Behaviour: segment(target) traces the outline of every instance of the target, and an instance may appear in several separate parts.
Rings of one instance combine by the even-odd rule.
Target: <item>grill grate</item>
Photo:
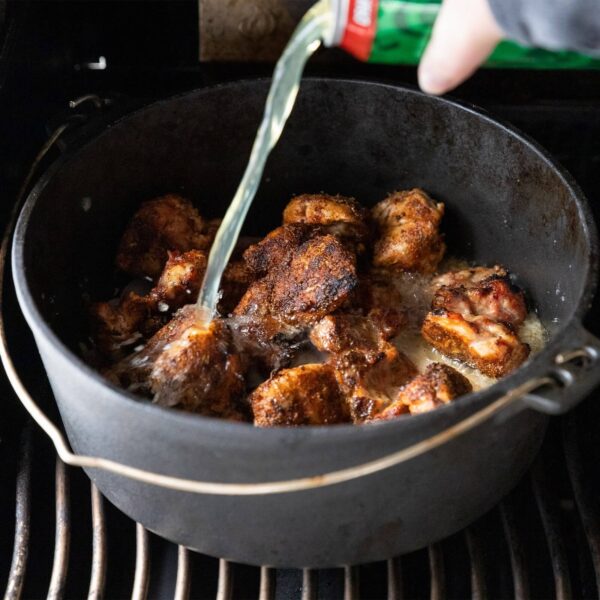
[[[21,437],[18,468],[12,483],[15,491],[14,516],[3,515],[1,536],[10,536],[14,528],[13,558],[7,578],[6,600],[22,597],[75,598],[148,598],[205,599],[257,598],[261,600],[333,598],[347,600],[366,598],[395,600],[405,598],[481,598],[492,597],[541,598],[596,598],[600,593],[600,509],[589,481],[598,452],[593,435],[582,434],[592,412],[598,412],[591,399],[573,415],[554,421],[538,461],[516,490],[490,513],[463,532],[423,550],[382,563],[340,569],[295,571],[248,567],[206,557],[164,541],[130,521],[106,501],[81,471],[69,469],[58,459],[54,459],[45,439],[28,425]],[[45,548],[40,548],[40,533],[54,528],[54,549],[47,536]],[[48,466],[48,460],[55,460],[54,476]]]

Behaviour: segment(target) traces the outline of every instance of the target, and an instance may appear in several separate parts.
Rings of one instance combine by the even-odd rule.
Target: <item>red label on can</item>
[[[377,18],[378,0],[350,0],[348,18],[340,46],[361,60],[367,61],[370,56],[376,32]]]

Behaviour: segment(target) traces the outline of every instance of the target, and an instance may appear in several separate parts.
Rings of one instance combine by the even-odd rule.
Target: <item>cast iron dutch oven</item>
[[[542,150],[511,129],[470,108],[402,88],[367,82],[307,79],[285,133],[269,161],[263,184],[246,224],[246,235],[263,235],[279,224],[283,207],[294,193],[326,191],[354,196],[369,206],[392,190],[419,186],[447,204],[446,240],[454,253],[481,264],[502,263],[517,275],[551,335],[546,348],[515,373],[485,391],[469,395],[433,412],[376,425],[264,429],[163,409],[112,386],[80,359],[77,345],[88,336],[83,292],[98,300],[113,295],[115,248],[127,222],[143,200],[171,191],[193,198],[204,216],[222,216],[243,173],[268,90],[267,81],[243,81],[190,93],[152,105],[123,119],[54,165],[31,193],[18,222],[13,247],[13,271],[19,301],[39,348],[72,448],[79,454],[107,459],[159,474],[203,482],[252,484],[309,478],[295,486],[216,488],[217,493],[193,493],[145,483],[98,468],[86,469],[103,494],[129,516],[166,538],[206,553],[246,563],[278,566],[321,567],[377,560],[414,550],[461,529],[490,508],[518,481],[536,455],[550,414],[568,410],[598,383],[600,343],[581,327],[594,290],[597,255],[596,231],[586,202],[577,186]]]

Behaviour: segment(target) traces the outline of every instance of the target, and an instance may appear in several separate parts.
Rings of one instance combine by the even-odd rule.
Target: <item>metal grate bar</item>
[[[482,600],[488,596],[486,588],[485,569],[482,557],[482,549],[480,539],[472,527],[465,530],[466,541],[471,565],[471,595],[474,600]]]
[[[64,597],[65,593],[66,581],[68,569],[70,537],[69,483],[66,465],[57,457],[56,462],[55,474],[56,502],[56,527],[54,557],[53,565],[48,594],[48,600],[59,600]]]
[[[262,566],[260,570],[260,581],[259,596],[259,600],[271,600],[274,596],[274,585],[273,570],[270,568]]]
[[[301,600],[317,600],[317,593],[316,574],[313,570],[309,569],[304,569],[303,572],[302,589]]]
[[[500,505],[500,510],[505,538],[507,542],[509,551],[513,578],[513,583],[514,597],[518,600],[530,597],[530,589],[524,550],[519,536],[517,526],[515,520],[514,510],[509,500],[503,500]]]
[[[565,546],[559,531],[558,518],[550,500],[550,493],[545,482],[543,464],[539,458],[532,469],[531,476],[531,482],[539,513],[541,517],[551,561],[554,578],[556,599],[561,600],[567,600],[572,598],[571,582]]]
[[[21,440],[20,456],[16,482],[15,534],[14,538],[12,560],[4,600],[16,600],[21,597],[26,572],[30,533],[31,497],[31,475],[32,435],[31,424],[26,429]]]
[[[137,522],[136,527],[136,557],[134,581],[131,600],[145,600],[148,592],[150,568],[149,537],[147,530]]]
[[[563,419],[562,426],[563,445],[569,476],[590,552],[595,573],[597,592],[600,597],[600,515],[598,509],[598,497],[593,497],[586,482],[581,453],[578,442],[578,436],[576,415],[569,415]]]
[[[221,559],[219,561],[218,587],[217,589],[216,600],[231,600],[232,596],[233,583],[232,580],[233,579],[231,565],[227,560]]]
[[[346,566],[344,569],[344,600],[358,600],[359,596],[359,573],[357,568],[355,567]]]
[[[440,544],[436,544],[429,547],[428,552],[429,556],[430,578],[430,596],[431,600],[443,600],[445,597],[445,576],[443,551]]]
[[[101,600],[104,594],[104,589],[106,577],[106,560],[107,556],[106,539],[106,529],[103,500],[102,496],[94,484],[90,484],[91,492],[91,503],[93,535],[92,542],[92,562],[90,582],[88,594],[88,600]]]
[[[185,600],[189,597],[191,580],[190,579],[189,556],[188,550],[182,546],[178,546],[178,560],[176,580],[174,596],[174,600]]]
[[[387,561],[387,600],[402,600],[403,596],[402,573],[400,559],[396,558],[397,559],[391,559]]]

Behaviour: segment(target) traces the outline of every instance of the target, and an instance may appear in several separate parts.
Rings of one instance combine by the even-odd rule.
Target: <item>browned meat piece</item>
[[[425,339],[444,355],[461,361],[479,370],[485,375],[496,378],[506,375],[522,364],[528,356],[530,350],[528,344],[523,344],[508,326],[494,321],[484,316],[470,316],[452,312],[441,309],[428,314],[423,324],[422,333]]]
[[[153,365],[149,379],[151,390],[154,395],[154,402],[163,406],[174,406],[203,415],[236,420],[244,420],[240,407],[240,401],[245,391],[245,381],[240,357],[233,352],[229,331],[222,321],[214,319],[209,326],[193,324],[184,331],[182,335],[165,346]]]
[[[417,374],[416,368],[410,359],[390,344],[386,344],[383,349],[376,357],[367,355],[368,360],[353,353],[349,353],[339,356],[335,363],[338,369],[340,381],[343,389],[351,389],[349,396],[350,411],[354,422],[362,422],[372,417],[390,405],[401,387]]]
[[[485,267],[476,267],[446,272],[436,277],[433,281],[433,286],[435,290],[444,286],[455,287],[465,286],[468,287],[473,287],[489,279],[496,277],[503,278],[508,275],[507,271],[502,267],[498,265],[491,268]]]
[[[517,327],[522,324],[527,315],[527,311],[524,294],[521,290],[512,284],[506,271],[499,266],[493,269],[477,268],[447,273],[439,277],[433,283],[438,288],[435,293],[432,305],[433,309],[441,308],[464,315],[479,315]]]
[[[291,225],[282,227],[272,232],[260,243],[250,247],[244,254],[244,259],[254,273],[268,273],[261,279],[252,283],[234,311],[235,316],[270,316],[289,325],[309,325],[340,307],[348,298],[357,285],[356,264],[355,255],[344,247],[336,237],[329,235],[316,235],[299,244],[307,235],[307,230],[302,226]]]
[[[379,236],[374,247],[373,263],[377,267],[384,267],[404,271],[414,271],[426,273],[434,272],[445,252],[445,245],[439,229],[444,212],[444,204],[435,202],[422,190],[415,189],[410,191],[396,192],[372,208],[372,217],[376,224]]]
[[[128,347],[139,344],[142,339],[152,335],[161,328],[172,313],[183,305],[195,302],[201,285],[206,268],[207,258],[204,252],[194,250],[184,253],[170,252],[168,261],[156,285],[146,297],[132,292],[125,295],[120,300],[93,304],[90,310],[97,347],[104,356],[116,360],[121,358]]]
[[[364,244],[369,236],[370,229],[368,219],[368,211],[359,204],[355,199],[342,196],[333,196],[326,194],[305,194],[293,198],[284,210],[283,217],[284,224],[300,223],[313,226],[318,226],[322,232],[334,235],[345,241],[359,245],[354,249],[358,251],[364,250]]]
[[[208,258],[204,251],[192,250],[184,253],[175,251],[168,253],[168,260],[156,285],[150,294],[156,301],[160,312],[172,311],[186,304],[194,303],[199,293],[206,270]]]
[[[340,307],[347,299],[358,283],[355,256],[342,245],[334,236],[326,235],[314,238],[304,243],[294,254],[288,269],[283,269],[273,272],[273,285],[271,299],[272,313],[281,316],[282,320],[294,324],[310,325]]]
[[[97,348],[103,356],[112,360],[119,360],[134,346],[140,343],[149,329],[155,327],[153,317],[155,310],[155,302],[151,299],[131,292],[118,301],[94,303],[90,308],[90,314],[92,322],[92,330]]]
[[[385,325],[369,317],[347,314],[336,314],[325,317],[311,330],[310,339],[318,350],[329,353],[328,361],[336,370],[341,387],[348,397],[353,420],[359,422],[381,410],[391,402],[399,387],[416,374],[416,369],[409,359],[386,341],[387,333]]]
[[[265,278],[252,283],[233,312],[233,318],[231,325],[237,347],[242,355],[257,359],[259,368],[268,372],[288,365],[293,355],[293,351],[302,330],[285,323],[271,314],[271,301],[272,285],[269,279]]]
[[[468,379],[451,367],[438,363],[433,363],[428,366],[424,374],[418,376],[401,389],[395,401],[380,413],[376,415],[373,420],[387,420],[407,413],[418,414],[430,411],[436,408],[472,391],[472,387]]]
[[[303,345],[303,330],[294,327],[281,322],[268,315],[263,317],[236,317],[230,322],[230,326],[238,352],[244,359],[246,365],[256,367],[261,374],[266,375],[289,365],[298,348]]]
[[[269,316],[271,312],[272,283],[268,278],[264,278],[252,283],[244,294],[233,312],[234,316],[256,317],[257,318]]]
[[[285,225],[274,230],[258,243],[252,245],[245,250],[243,257],[249,270],[258,276],[262,276],[274,269],[278,269],[289,264],[293,254],[311,235],[311,229],[303,225]]]
[[[250,285],[254,280],[254,276],[243,261],[235,261],[229,263],[223,275],[221,283],[221,298],[218,305],[219,312],[224,315],[229,315],[234,310],[245,294]]]
[[[350,418],[345,399],[339,388],[334,371],[330,366],[321,364],[309,364],[280,371],[258,387],[249,398],[254,416],[254,425],[262,427],[312,425],[328,425],[349,422]]]
[[[207,250],[212,243],[213,235],[205,231],[205,223],[198,212],[188,200],[176,195],[168,195],[145,202],[133,217],[120,243],[116,261],[118,268],[134,276],[155,278],[159,276],[167,260],[169,251]]]
[[[112,380],[133,391],[141,391],[152,397],[156,403],[162,406],[176,407],[203,415],[236,420],[244,420],[243,408],[241,402],[245,389],[244,375],[241,360],[232,347],[230,332],[222,320],[215,320],[207,327],[200,323],[195,306],[187,306],[176,314],[172,321],[158,332],[143,349],[113,367],[107,374]]]
[[[188,328],[198,322],[198,314],[195,305],[188,305],[178,311],[168,323],[154,334],[141,349],[108,369],[106,373],[107,377],[117,384],[132,391],[141,391],[150,394],[148,380],[152,366],[166,345],[180,338]]]
[[[352,351],[361,354],[379,353],[386,341],[386,331],[382,326],[380,322],[364,316],[348,314],[337,314],[324,317],[311,329],[310,340],[319,351],[334,354],[339,354]]]
[[[175,313],[172,319],[149,339],[142,350],[138,353],[139,363],[145,365],[152,364],[157,358],[164,348],[164,347],[182,337],[186,330],[198,324],[200,317],[196,305],[187,305]]]

